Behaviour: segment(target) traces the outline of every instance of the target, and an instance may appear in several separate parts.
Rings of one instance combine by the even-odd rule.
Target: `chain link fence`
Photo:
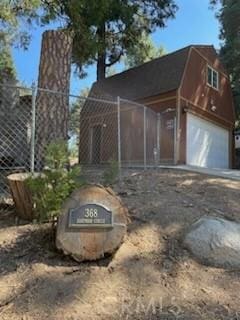
[[[80,125],[79,158],[79,162],[83,165],[93,166],[106,165],[110,160],[114,161],[118,161],[118,107],[116,101],[107,100],[95,98],[86,98],[83,104],[80,114]]]
[[[31,150],[32,134],[31,130],[32,126],[32,93],[31,89],[18,87],[12,87],[4,85],[5,86],[0,86],[0,200],[9,194],[6,178],[9,173],[31,171]]]
[[[80,163],[84,165],[93,166],[100,166],[107,165],[110,161],[114,161],[118,162],[119,170],[126,168],[134,168],[141,167],[145,169],[149,167],[157,166],[161,163],[174,163],[175,159],[176,122],[175,109],[165,108],[162,112],[158,113],[152,109],[141,104],[118,97],[111,100],[103,100],[91,98],[87,98],[83,104],[80,116],[80,131],[79,154]]]
[[[68,141],[70,156],[70,165],[79,164],[86,169],[103,169],[113,162],[117,164],[119,171],[119,178],[124,169],[140,167],[145,168],[159,165],[164,159],[161,155],[162,147],[172,145],[174,149],[175,125],[175,113],[170,110],[166,110],[160,114],[141,104],[118,97],[109,97],[105,99],[97,97],[83,97],[60,92],[56,92],[36,87],[28,88],[6,85],[0,85],[0,201],[9,197],[9,191],[6,176],[12,173],[23,172],[40,172],[44,167],[44,160],[46,149],[50,142],[61,140]],[[167,160],[174,160],[174,150],[172,150]],[[168,136],[163,134],[168,129]]]
[[[157,139],[158,121],[158,115],[153,110],[135,102],[123,99],[119,99],[119,105],[120,113],[119,111],[120,125],[120,135],[121,157],[122,166],[127,167],[144,167],[145,169],[149,166],[157,165],[158,163],[159,147]]]

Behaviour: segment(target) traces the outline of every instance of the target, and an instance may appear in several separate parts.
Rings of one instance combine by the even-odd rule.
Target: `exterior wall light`
[[[214,104],[212,107],[211,105],[211,111],[216,112],[217,108]]]

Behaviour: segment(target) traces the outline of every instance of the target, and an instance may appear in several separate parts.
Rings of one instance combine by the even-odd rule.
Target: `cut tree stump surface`
[[[126,208],[111,188],[105,188],[99,185],[91,185],[75,191],[65,203],[64,203],[61,214],[58,220],[57,228],[56,243],[57,248],[63,251],[67,255],[71,255],[76,261],[95,260],[104,257],[104,255],[113,253],[119,247],[122,242],[127,230],[128,212]],[[108,208],[112,213],[112,218],[113,222],[112,227],[104,227],[99,228],[89,227],[74,228],[69,226],[69,211],[72,209],[78,208],[88,204],[96,204]]]

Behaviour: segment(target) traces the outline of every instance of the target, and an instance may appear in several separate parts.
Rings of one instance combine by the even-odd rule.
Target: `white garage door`
[[[226,130],[198,117],[194,116],[190,114],[187,114],[187,164],[195,166],[214,168],[229,168],[229,132]]]

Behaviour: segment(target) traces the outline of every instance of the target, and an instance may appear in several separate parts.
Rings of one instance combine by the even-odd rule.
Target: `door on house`
[[[94,125],[91,129],[91,163],[94,164],[100,164],[101,156],[101,149],[102,131],[102,126],[100,125]]]
[[[175,141],[174,143],[175,137],[175,113],[173,112],[165,112],[167,113],[162,113],[160,119],[160,163],[165,164],[165,163],[170,164],[174,163],[174,153]]]

